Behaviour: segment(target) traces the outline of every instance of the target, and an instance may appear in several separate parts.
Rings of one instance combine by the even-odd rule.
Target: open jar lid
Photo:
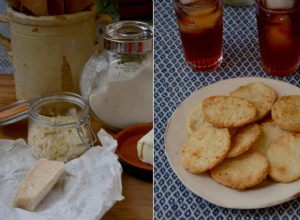
[[[139,54],[146,53],[152,51],[153,41],[153,27],[149,24],[145,22],[137,21],[119,21],[106,26],[104,33],[103,48],[113,52],[119,53],[134,54]]]

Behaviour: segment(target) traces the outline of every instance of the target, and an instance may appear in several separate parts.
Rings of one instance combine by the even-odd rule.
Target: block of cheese
[[[153,129],[150,131],[138,141],[137,145],[138,157],[142,162],[147,163],[153,165]]]
[[[50,191],[56,183],[61,175],[63,174],[64,170],[64,163],[60,161],[54,161],[43,159],[39,159],[33,166],[29,171],[22,182],[19,187],[16,195],[13,201],[13,207],[21,208],[29,210],[34,210],[43,199]]]

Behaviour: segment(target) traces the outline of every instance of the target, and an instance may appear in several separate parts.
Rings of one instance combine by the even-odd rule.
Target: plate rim
[[[193,92],[182,101],[173,112],[171,116],[168,120],[164,136],[164,149],[166,156],[171,168],[183,185],[189,190],[196,195],[209,202],[215,205],[226,208],[243,209],[250,209],[265,208],[281,204],[296,198],[300,196],[300,189],[293,194],[284,198],[269,203],[263,204],[258,205],[254,204],[246,206],[240,205],[234,205],[223,203],[211,197],[207,197],[206,195],[201,194],[193,188],[187,183],[179,173],[177,169],[174,168],[173,162],[168,152],[169,147],[168,146],[168,133],[171,127],[174,122],[174,118],[182,106],[187,105],[189,99],[194,96],[201,92],[213,87],[217,86],[220,84],[228,84],[240,81],[241,80],[245,81],[234,86],[232,90],[242,85],[245,85],[251,82],[257,82],[255,81],[262,82],[267,84],[269,83],[273,85],[278,83],[282,86],[286,85],[298,90],[300,96],[300,88],[297,86],[285,81],[276,79],[259,77],[237,77],[216,81]],[[240,192],[233,189],[218,184],[221,188],[225,188],[233,191]],[[296,180],[293,184],[300,185],[300,180]],[[276,185],[281,183],[275,183]],[[195,175],[193,174],[190,173],[190,175]]]

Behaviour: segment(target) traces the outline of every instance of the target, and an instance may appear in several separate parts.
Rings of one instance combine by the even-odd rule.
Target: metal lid
[[[149,24],[144,22],[138,21],[118,21],[120,22],[113,23],[109,25],[105,28],[103,46],[106,49],[118,53],[135,54],[139,54],[148,52],[152,51],[153,39],[153,27]]]

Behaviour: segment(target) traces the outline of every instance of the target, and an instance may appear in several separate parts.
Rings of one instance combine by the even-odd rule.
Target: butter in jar
[[[76,94],[64,92],[65,93],[54,93],[35,99],[29,107],[28,146],[34,156],[39,159],[43,158],[51,160],[57,160],[66,162],[78,157],[88,150],[95,142],[96,138],[90,126],[89,111],[87,102],[80,96]]]

